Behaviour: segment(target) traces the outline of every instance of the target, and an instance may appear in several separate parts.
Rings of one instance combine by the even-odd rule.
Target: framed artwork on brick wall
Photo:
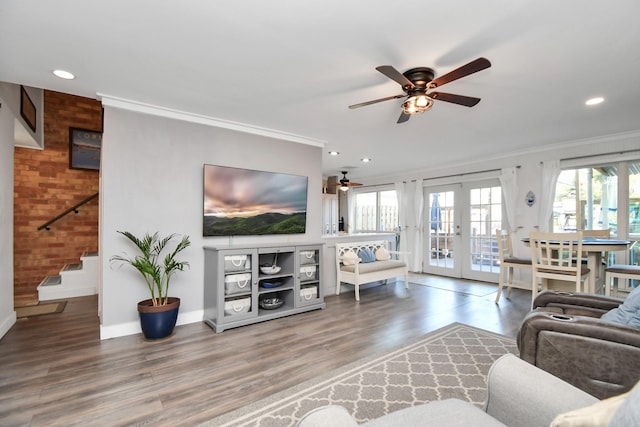
[[[102,133],[97,131],[83,129],[70,127],[69,129],[70,153],[69,157],[70,161],[70,168],[76,169],[99,170],[100,164],[100,155],[102,139]]]
[[[23,86],[20,86],[20,113],[22,117],[33,132],[36,132],[36,119],[37,117],[36,108],[34,104]]]

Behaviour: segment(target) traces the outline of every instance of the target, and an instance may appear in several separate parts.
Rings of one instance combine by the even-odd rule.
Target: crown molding
[[[101,93],[97,93],[97,98],[105,106],[173,119],[195,123],[247,133],[282,140],[324,148],[327,142],[322,140],[302,136],[282,131],[214,118],[207,116],[173,109],[117,97]]]

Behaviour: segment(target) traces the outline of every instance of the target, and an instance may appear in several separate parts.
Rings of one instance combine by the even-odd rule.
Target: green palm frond
[[[190,245],[189,236],[183,236],[174,249],[164,257],[163,264],[158,263],[162,253],[168,245],[177,235],[175,233],[163,238],[159,238],[159,233],[145,234],[141,239],[126,231],[117,231],[128,239],[136,246],[140,253],[134,257],[129,257],[125,255],[115,255],[110,258],[110,262],[128,265],[136,269],[143,277],[148,288],[154,305],[162,305],[167,304],[169,283],[172,276],[178,271],[183,271],[190,264],[186,261],[180,261],[176,259],[177,255]]]

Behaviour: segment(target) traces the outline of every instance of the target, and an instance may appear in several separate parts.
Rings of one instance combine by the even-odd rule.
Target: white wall
[[[303,235],[246,237],[232,239],[235,246],[260,243],[305,242],[320,242],[322,174],[322,149],[318,147],[194,123],[166,118],[105,106],[103,143],[101,156],[100,221],[101,293],[101,338],[107,338],[140,332],[136,302],[149,298],[147,289],[138,273],[127,267],[113,268],[108,260],[112,255],[124,252],[131,254],[131,246],[116,230],[127,230],[137,235],[158,231],[163,235],[172,233],[189,234],[192,244],[184,253],[190,264],[190,269],[175,276],[172,282],[170,294],[182,299],[178,324],[202,321],[203,313],[204,265],[203,246],[225,246],[229,244],[229,238],[202,238],[203,193],[202,187],[204,163],[294,174],[308,176],[307,233]]]
[[[14,278],[13,273],[13,171],[14,125],[15,117],[0,96],[0,339],[9,330],[16,320],[16,314],[14,310],[13,285]]]

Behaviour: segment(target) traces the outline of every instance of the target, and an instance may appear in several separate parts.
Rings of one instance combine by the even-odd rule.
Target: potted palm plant
[[[171,251],[168,245],[178,234],[174,234],[161,238],[158,232],[152,234],[146,233],[141,239],[126,231],[118,231],[136,246],[139,253],[132,257],[125,255],[115,255],[110,258],[110,262],[122,265],[128,265],[136,269],[142,276],[150,293],[150,298],[139,302],[138,307],[142,330],[145,338],[151,340],[164,338],[172,334],[177,318],[180,302],[179,298],[168,296],[170,280],[176,272],[182,271],[189,266],[188,262],[178,260],[176,256],[190,245],[189,236],[183,236]],[[166,248],[166,256],[161,257]]]

